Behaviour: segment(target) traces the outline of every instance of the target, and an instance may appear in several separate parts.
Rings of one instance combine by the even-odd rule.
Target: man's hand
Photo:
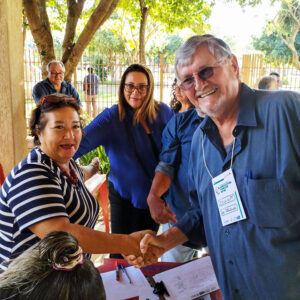
[[[164,249],[155,246],[149,245],[147,253],[139,253],[139,256],[133,253],[129,255],[122,254],[124,257],[128,262],[128,263],[133,265],[136,267],[140,267],[151,264],[157,262],[158,258],[164,253]],[[132,237],[137,241],[140,246],[140,242],[144,237],[146,235],[147,235],[155,237],[156,235],[157,234],[153,231],[149,230],[145,230],[143,231],[135,232],[129,235]]]
[[[152,217],[154,221],[160,224],[164,224],[170,222],[176,223],[177,221],[174,214],[167,203],[165,202],[159,197],[153,193],[149,192],[151,193],[148,196],[147,201],[150,211]]]

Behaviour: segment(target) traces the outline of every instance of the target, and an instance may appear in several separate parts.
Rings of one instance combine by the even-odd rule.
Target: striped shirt
[[[29,227],[37,223],[50,219],[58,217],[68,217],[71,223],[80,225],[91,228],[95,227],[99,211],[98,203],[85,186],[83,180],[83,173],[79,166],[71,159],[72,165],[76,172],[79,179],[78,184],[73,185],[62,172],[55,162],[45,154],[39,148],[34,148],[23,161],[16,166],[7,177],[0,192],[0,269],[6,269],[1,264],[3,262],[16,257],[26,250],[36,245],[40,239],[28,229]]]

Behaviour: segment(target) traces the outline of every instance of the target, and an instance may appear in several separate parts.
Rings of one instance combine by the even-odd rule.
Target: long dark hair
[[[105,300],[106,298],[102,280],[92,262],[85,258],[82,264],[75,265],[74,269],[67,271],[54,269],[52,264],[60,264],[64,262],[66,256],[71,255],[78,250],[78,241],[72,234],[60,231],[56,231],[49,234],[37,244],[34,248],[23,253],[9,264],[8,269],[0,275],[0,299],[21,300],[35,299],[36,300],[64,300],[68,299],[77,300],[92,300],[96,299],[101,300]]]

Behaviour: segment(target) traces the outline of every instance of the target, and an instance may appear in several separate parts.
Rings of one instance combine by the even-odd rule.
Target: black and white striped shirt
[[[59,217],[68,217],[71,223],[78,224],[91,228],[95,227],[99,211],[99,207],[97,201],[86,188],[83,181],[83,173],[79,166],[72,160],[71,161],[79,179],[78,184],[74,185],[65,177],[56,163],[39,149],[35,147],[25,159],[15,166],[4,182],[0,193],[0,268],[5,269],[1,264],[3,262],[16,257],[26,250],[37,244],[39,238],[29,230],[30,226],[48,219]]]

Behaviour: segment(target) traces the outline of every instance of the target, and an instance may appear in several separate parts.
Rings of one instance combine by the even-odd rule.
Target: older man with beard
[[[189,240],[194,243],[200,242],[203,236],[202,227],[203,226],[212,261],[224,299],[234,300],[270,299],[275,300],[300,299],[300,202],[300,129],[300,94],[292,91],[272,91],[254,90],[241,82],[237,59],[225,42],[211,35],[204,35],[191,37],[177,51],[175,61],[176,74],[186,95],[207,115],[195,132],[192,143],[189,167],[189,185],[191,208],[173,227],[156,237],[146,235],[141,241],[141,251],[146,253],[148,244],[160,246],[166,251]]]

